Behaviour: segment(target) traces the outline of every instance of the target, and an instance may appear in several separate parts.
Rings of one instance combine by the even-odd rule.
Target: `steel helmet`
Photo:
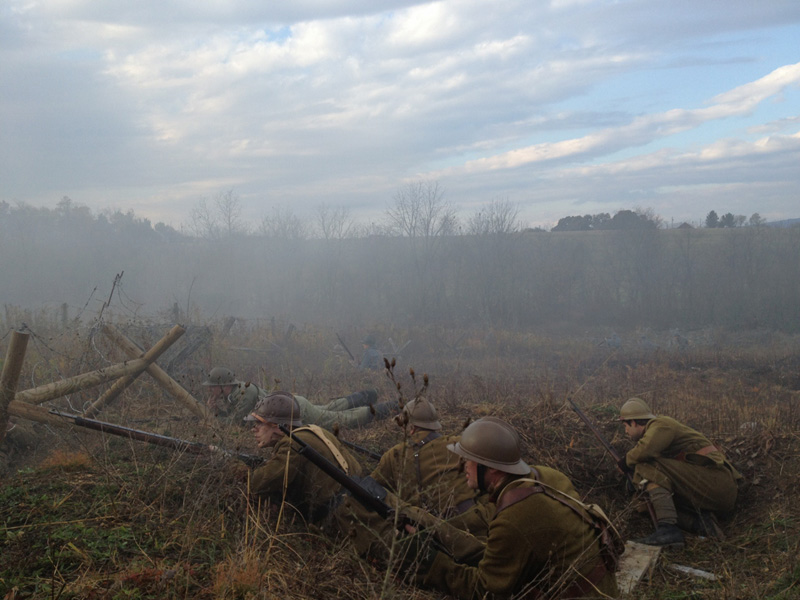
[[[646,402],[639,398],[634,397],[626,401],[621,408],[619,418],[620,421],[640,420],[647,420],[656,418],[656,415],[653,414]]]
[[[405,404],[402,411],[408,416],[408,422],[414,426],[430,430],[440,430],[442,426],[438,419],[437,411],[431,402],[424,398],[420,398],[409,401]]]
[[[296,399],[291,394],[284,392],[274,392],[260,399],[257,403],[252,413],[245,418],[246,421],[256,421],[273,423],[279,425],[290,425],[298,427],[303,425],[300,406]]]
[[[511,474],[522,475],[529,474],[531,469],[521,457],[521,448],[520,439],[516,431],[508,423],[493,417],[486,417],[478,420],[469,425],[462,433],[458,442],[447,446],[449,450],[468,460]]]
[[[362,340],[362,344],[372,347],[376,346],[377,342],[376,337],[374,334],[369,334],[365,336],[366,337]]]
[[[202,386],[219,386],[238,385],[240,382],[236,379],[233,371],[224,367],[214,367],[209,373],[206,381],[202,382]]]

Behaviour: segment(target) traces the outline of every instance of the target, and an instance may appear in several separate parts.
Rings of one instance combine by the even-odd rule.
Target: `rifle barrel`
[[[74,425],[109,434],[144,442],[193,454],[210,454],[218,452],[237,459],[252,467],[262,464],[263,460],[260,456],[239,453],[219,448],[215,446],[171,437],[118,425],[59,411],[54,409],[50,413],[72,421]]]

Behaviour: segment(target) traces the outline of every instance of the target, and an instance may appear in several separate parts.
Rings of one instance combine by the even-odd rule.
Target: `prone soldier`
[[[377,420],[384,419],[396,413],[398,406],[397,401],[377,402],[377,390],[367,389],[331,401],[324,405],[315,405],[303,396],[293,395],[300,406],[302,420],[308,424],[315,424],[330,430],[336,422],[343,427],[360,427]],[[253,410],[260,398],[268,393],[252,383],[246,383],[236,379],[232,370],[222,367],[215,367],[209,374],[207,380],[201,384],[209,389],[208,405],[220,419],[230,424],[240,424]]]
[[[329,432],[316,425],[303,425],[300,407],[294,396],[284,392],[275,392],[260,399],[246,420],[253,423],[253,434],[259,448],[273,448],[272,457],[252,472],[250,489],[252,494],[277,505],[288,504],[308,522],[317,523],[325,519],[341,498],[342,487],[337,482],[292,450],[292,440],[280,428],[281,424],[289,429],[292,437],[296,437],[338,466],[346,475],[357,476],[361,475],[361,467],[356,458]]]

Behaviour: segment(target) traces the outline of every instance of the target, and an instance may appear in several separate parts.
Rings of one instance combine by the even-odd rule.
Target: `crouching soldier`
[[[619,419],[624,425],[626,434],[637,443],[626,455],[625,462],[628,468],[633,469],[633,481],[647,492],[655,513],[657,528],[654,533],[637,541],[645,544],[663,546],[681,546],[684,542],[683,529],[700,535],[722,537],[715,515],[726,515],[732,513],[738,494],[738,481],[742,476],[726,459],[723,453],[701,433],[669,417],[654,415],[647,404],[639,398],[631,398],[621,407]]]
[[[606,544],[609,530],[598,524],[610,525],[601,512],[580,502],[570,480],[557,470],[542,466],[530,467],[522,460],[519,436],[511,426],[498,419],[487,417],[474,422],[465,429],[459,441],[447,447],[464,460],[465,475],[470,488],[489,491],[496,503],[496,513],[489,525],[488,537],[482,559],[476,566],[460,564],[436,549],[429,549],[417,564],[417,576],[422,585],[436,588],[462,599],[502,597],[593,598],[618,597],[615,573],[618,543]]]

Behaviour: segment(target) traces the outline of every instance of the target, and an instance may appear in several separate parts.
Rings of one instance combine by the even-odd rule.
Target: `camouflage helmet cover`
[[[465,429],[457,442],[447,446],[449,450],[466,459],[509,474],[525,475],[530,473],[530,468],[521,456],[521,447],[519,435],[509,424],[499,419],[491,417],[485,417],[474,422]]]
[[[234,386],[240,383],[236,378],[233,371],[224,367],[214,367],[209,373],[206,381],[202,382],[202,386]]]
[[[301,410],[299,404],[292,394],[285,392],[274,392],[258,400],[252,413],[245,418],[246,421],[256,421],[273,423],[279,425],[291,425],[294,427],[302,426]]]
[[[626,401],[621,408],[619,418],[620,421],[640,420],[647,420],[656,418],[649,407],[646,402],[639,398],[634,397]]]
[[[405,404],[402,411],[408,416],[408,421],[411,425],[425,429],[437,431],[442,428],[436,409],[431,402],[424,398],[420,398],[409,401]]]

